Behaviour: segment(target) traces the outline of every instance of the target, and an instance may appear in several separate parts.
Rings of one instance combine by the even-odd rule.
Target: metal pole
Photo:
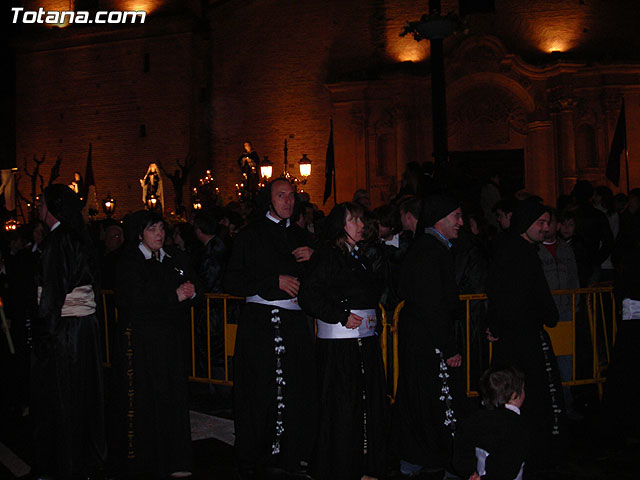
[[[431,55],[432,101],[433,151],[435,165],[434,177],[441,187],[447,180],[448,147],[447,124],[446,99],[445,78],[443,44],[443,39],[430,39]],[[429,5],[430,15],[440,15],[441,11],[441,4],[440,0],[431,0]]]

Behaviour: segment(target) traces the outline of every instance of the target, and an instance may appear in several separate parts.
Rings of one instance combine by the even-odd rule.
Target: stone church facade
[[[190,154],[196,161],[184,192],[211,168],[225,203],[233,199],[239,176],[236,160],[246,139],[252,141],[261,157],[269,156],[277,176],[282,170],[284,139],[288,146],[288,169],[293,172],[304,153],[312,160],[312,174],[305,188],[314,203],[322,203],[329,122],[333,118],[338,202],[348,200],[357,188],[367,188],[375,205],[389,200],[398,191],[407,162],[432,160],[431,87],[428,43],[398,36],[406,20],[417,20],[429,7],[409,0],[214,0],[199,2],[113,0],[85,2],[23,1],[23,8],[46,8],[146,9],[149,13],[145,25],[35,27],[23,25],[13,38],[15,79],[15,163],[19,169],[34,156],[48,155],[40,171],[47,174],[57,155],[63,155],[60,181],[66,181],[76,169],[83,172],[89,143],[93,145],[93,166],[99,198],[109,193],[118,201],[118,215],[141,208],[139,181],[150,163],[160,161],[170,172]],[[609,185],[604,174],[610,144],[623,97],[626,108],[631,187],[640,183],[638,119],[640,114],[640,43],[632,27],[639,19],[632,1],[550,1],[526,2],[495,0],[495,13],[471,14],[465,18],[467,31],[445,40],[445,68],[449,148],[453,169],[476,177],[491,166],[507,172],[514,184],[553,203],[558,194],[568,193],[578,178]],[[443,11],[457,12],[457,1],[443,1]],[[171,185],[165,178],[165,203],[171,207]],[[28,182],[23,173],[19,187],[27,196]],[[626,181],[622,167],[621,190]]]

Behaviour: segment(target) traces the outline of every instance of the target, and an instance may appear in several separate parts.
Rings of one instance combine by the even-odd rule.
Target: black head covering
[[[84,223],[82,216],[82,204],[79,198],[67,185],[59,184],[51,184],[44,189],[44,199],[48,212],[62,224],[67,226],[78,232],[82,230]]]
[[[527,231],[530,226],[548,210],[544,206],[536,197],[531,197],[519,202],[513,214],[511,222],[511,231],[517,234],[521,234]]]
[[[451,195],[444,193],[431,194],[425,199],[423,209],[422,209],[425,227],[430,227],[435,225],[440,220],[446,217],[460,207],[460,202]]]
[[[584,203],[588,201],[592,197],[594,193],[594,189],[591,183],[587,180],[579,180],[574,187],[572,191],[572,194],[576,199],[579,203]]]

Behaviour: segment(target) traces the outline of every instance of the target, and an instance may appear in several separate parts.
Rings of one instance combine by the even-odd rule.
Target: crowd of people
[[[640,334],[640,188],[614,197],[610,189],[579,180],[572,193],[547,206],[540,197],[522,192],[512,197],[501,190],[499,173],[492,172],[477,202],[461,202],[454,189],[440,189],[427,172],[413,165],[407,171],[400,193],[389,203],[373,209],[366,190],[356,191],[352,201],[336,205],[327,216],[284,178],[275,179],[253,200],[197,213],[191,221],[167,221],[154,211],[144,210],[126,216],[122,222],[106,221],[84,227],[79,197],[65,184],[46,187],[38,221],[6,235],[2,251],[2,295],[16,354],[1,353],[10,360],[4,410],[33,417],[34,472],[43,477],[62,478],[103,476],[107,454],[116,471],[182,479],[193,472],[188,406],[186,333],[189,306],[195,306],[196,368],[207,371],[206,334],[212,331],[214,372],[224,354],[220,314],[202,307],[205,293],[224,292],[247,299],[239,312],[233,371],[233,399],[236,459],[240,478],[377,479],[395,470],[408,477],[441,471],[446,478],[539,478],[561,457],[566,441],[567,422],[579,420],[570,389],[560,384],[574,376],[572,356],[556,356],[545,328],[570,320],[581,307],[550,291],[582,287],[613,280],[621,309],[619,333],[603,401],[602,437],[615,438],[638,434],[638,412],[625,399],[636,382],[629,381],[639,361],[636,345]],[[401,304],[399,327],[399,377],[395,402],[390,405],[380,345],[380,306],[391,313]],[[112,341],[111,368],[105,378],[102,366],[103,339],[97,312],[105,289],[114,290],[119,314]],[[489,300],[471,303],[471,328],[467,340],[460,294],[485,292]],[[472,364],[472,382],[483,395],[483,410],[465,395],[463,365]],[[493,368],[482,373],[488,362],[488,341],[493,342]]]

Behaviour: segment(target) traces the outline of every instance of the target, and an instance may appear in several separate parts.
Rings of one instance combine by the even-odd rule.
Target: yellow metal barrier
[[[596,384],[601,392],[605,378],[601,376],[600,362],[609,365],[611,346],[616,333],[616,309],[612,286],[607,285],[580,289],[552,291],[552,295],[572,295],[572,321],[561,322],[555,327],[548,330],[556,355],[573,355],[573,378],[562,385],[575,385]],[[206,294],[206,317],[207,377],[196,376],[196,350],[195,307],[191,308],[190,314],[191,332],[191,374],[188,379],[195,382],[225,385],[232,385],[229,370],[229,357],[234,357],[237,325],[229,322],[229,302],[245,300],[241,298],[225,294]],[[385,374],[392,393],[390,396],[392,403],[396,395],[399,372],[398,347],[398,324],[400,312],[404,305],[404,300],[395,309],[390,322],[388,313],[381,307],[383,328],[381,340],[381,345]],[[586,312],[593,358],[591,377],[576,379],[576,299],[577,295],[586,295]],[[222,302],[224,350],[224,379],[212,378],[211,363],[212,358],[211,333],[211,322],[212,306],[211,302]],[[477,396],[477,392],[472,389],[471,368],[471,313],[470,302],[487,299],[486,294],[460,295],[460,301],[465,302],[466,312],[465,330],[466,334],[465,350],[466,358],[466,392],[468,396]],[[110,343],[110,324],[118,321],[118,314],[113,301],[113,291],[106,290],[102,291],[105,339],[105,366],[111,366]],[[606,316],[605,299],[611,304],[611,317]],[[389,358],[389,336],[391,336],[391,355]],[[491,360],[491,345],[489,341],[489,363]],[[605,357],[599,357],[602,350]]]
[[[229,358],[235,354],[235,341],[237,329],[237,324],[229,323],[229,301],[239,301],[245,298],[237,297],[225,294],[205,294],[206,300],[206,336],[207,354],[207,377],[196,376],[195,322],[196,318],[196,307],[191,307],[190,311],[191,349],[191,370],[190,381],[223,385],[232,385],[229,370]],[[224,348],[224,379],[212,378],[211,363],[212,359],[211,340],[211,325],[212,301],[222,301]],[[116,324],[118,320],[118,312],[114,300],[114,292],[110,290],[102,290],[102,309],[104,325],[105,357],[104,366],[111,367],[111,356],[110,327]]]

